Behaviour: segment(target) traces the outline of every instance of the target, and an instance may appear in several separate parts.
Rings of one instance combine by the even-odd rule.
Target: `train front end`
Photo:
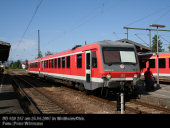
[[[136,49],[134,45],[130,44],[124,43],[115,42],[115,43],[100,44],[100,49],[102,64],[103,68],[102,78],[104,82],[103,84],[103,88],[115,89],[122,90],[127,90],[129,93],[134,91],[135,86],[139,83],[140,83],[140,71],[138,58],[136,53]]]

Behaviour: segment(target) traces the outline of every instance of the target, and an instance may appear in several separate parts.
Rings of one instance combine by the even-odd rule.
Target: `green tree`
[[[22,61],[18,60],[15,62],[12,61],[11,65],[10,63],[10,68],[15,69],[21,69],[22,68],[21,63],[21,62]]]
[[[48,56],[54,54],[52,52],[48,51],[45,53],[45,56]]]
[[[11,68],[13,68],[14,61],[13,63],[13,60],[9,66]]]
[[[157,52],[157,35],[155,35],[152,39],[152,50],[153,52]],[[158,38],[158,45],[159,49],[158,50],[159,52],[163,52],[165,50],[163,49],[162,48],[162,44],[163,44],[159,39],[159,35]]]
[[[170,52],[170,44],[168,47],[168,48]]]
[[[19,69],[23,68],[22,67],[21,62],[20,60],[17,60],[16,64],[16,68]]]

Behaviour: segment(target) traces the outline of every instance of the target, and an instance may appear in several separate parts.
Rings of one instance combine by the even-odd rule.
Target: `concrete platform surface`
[[[139,100],[150,104],[161,106],[165,108],[169,108],[170,110],[170,82],[168,83],[160,83],[160,88],[156,88],[156,85],[154,85],[155,87],[155,89],[151,91],[143,91],[140,97],[141,98],[137,100]]]
[[[16,93],[14,91],[13,87],[9,81],[8,76],[6,74],[2,75],[1,73],[0,78],[0,114],[24,114],[24,112],[21,107],[18,100],[17,101]]]

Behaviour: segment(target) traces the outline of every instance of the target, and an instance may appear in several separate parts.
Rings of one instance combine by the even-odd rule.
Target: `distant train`
[[[157,77],[156,78],[157,74],[157,57],[156,53],[148,53],[144,54],[139,54],[138,57],[139,55],[140,65],[141,71],[141,75],[144,75],[144,73],[147,69],[149,67],[153,74],[156,79]],[[158,56],[159,60],[159,78],[165,78],[170,79],[170,52],[162,52],[161,54],[160,52]]]
[[[138,81],[140,81],[140,73],[139,62],[138,57],[136,53],[136,49],[134,45],[120,42],[116,42],[105,40],[106,41],[101,41],[83,46],[78,46],[73,48],[73,49],[52,55],[44,57],[28,62],[29,67],[28,68],[28,73],[32,74],[36,74],[37,76],[45,78],[50,77],[56,78],[63,81],[67,82],[69,86],[73,86],[81,91],[86,90],[86,91],[99,89],[102,95],[107,94],[110,89],[116,90],[127,89],[132,92],[134,88]]]

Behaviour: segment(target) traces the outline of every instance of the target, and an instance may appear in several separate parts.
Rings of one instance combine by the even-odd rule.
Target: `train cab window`
[[[131,64],[135,64],[137,63],[136,59],[135,52],[134,48],[130,48],[114,47],[103,47],[102,49],[103,53],[103,57],[104,63],[109,65],[109,66],[115,63],[121,63],[119,64],[124,63],[129,64],[133,63]]]
[[[150,59],[149,62],[149,67],[151,68],[155,68],[155,59]]]
[[[97,60],[96,51],[92,52],[92,68],[97,68]]]
[[[66,57],[67,61],[67,68],[70,68],[70,56],[68,56]]]
[[[166,62],[165,58],[161,58],[160,60],[159,58],[159,68],[166,68]]]
[[[58,68],[60,68],[61,63],[60,59],[62,58],[58,58]]]
[[[82,54],[78,54],[77,57],[77,68],[82,68]]]
[[[65,68],[65,57],[62,57],[62,68]]]
[[[55,68],[57,68],[57,58],[56,60],[55,58],[54,63]]]

